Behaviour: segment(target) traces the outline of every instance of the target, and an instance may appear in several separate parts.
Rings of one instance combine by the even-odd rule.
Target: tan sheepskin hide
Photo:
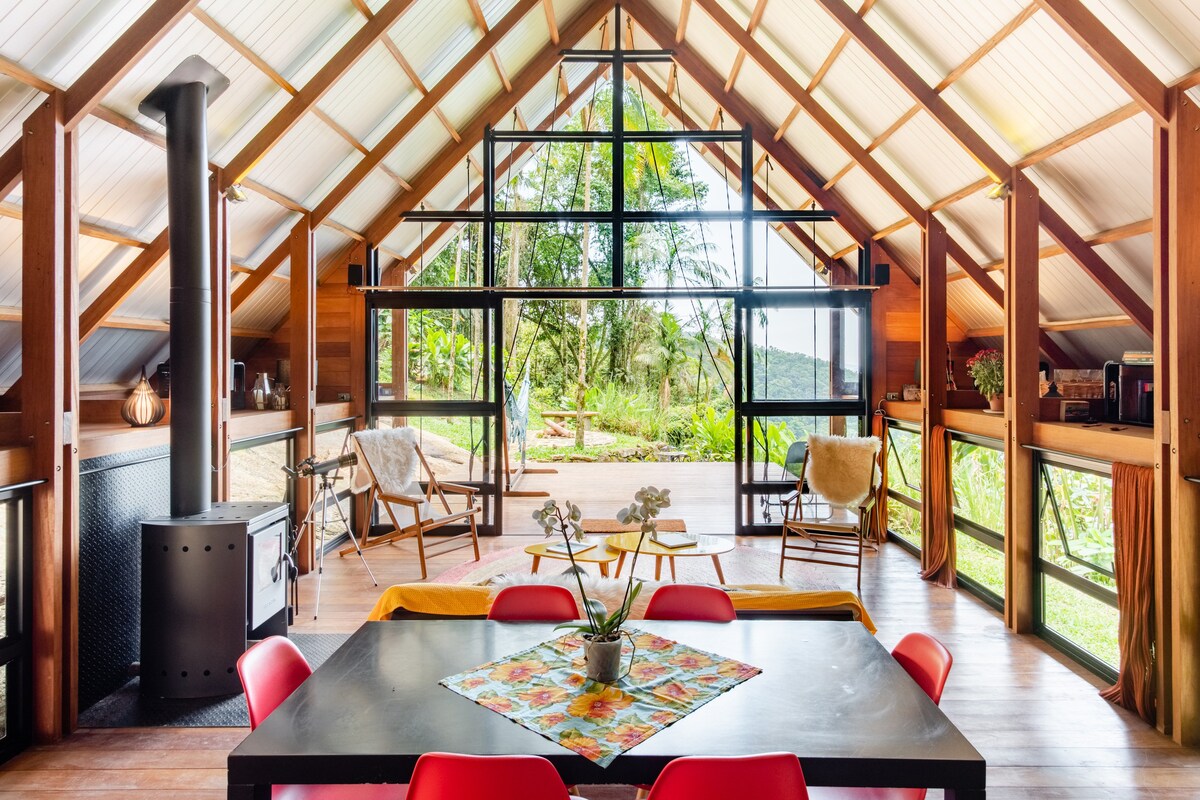
[[[808,438],[808,449],[809,457],[805,475],[810,490],[834,505],[851,508],[860,506],[872,489],[871,483],[872,465],[876,460],[882,444],[877,437],[848,437],[811,434]],[[877,478],[879,473],[877,467],[875,471]]]

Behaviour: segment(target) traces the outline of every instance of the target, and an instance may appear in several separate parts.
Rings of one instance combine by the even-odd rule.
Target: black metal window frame
[[[916,436],[920,444],[920,429],[900,420],[888,417],[887,421],[886,434],[888,438],[888,453],[894,447],[895,441],[892,437],[894,431],[898,430]],[[921,514],[921,503],[919,498],[912,498],[888,486],[887,493],[889,502],[896,501]],[[889,528],[888,532],[889,540],[911,553],[919,556],[921,548]],[[900,466],[902,482],[906,487],[920,495],[922,491],[921,487],[912,483],[909,479],[898,456],[896,456],[896,463]]]
[[[6,597],[5,601],[6,631],[0,642],[0,669],[5,671],[5,734],[0,740],[0,764],[29,745],[32,735],[32,644],[31,639],[32,617],[32,560],[30,488],[34,483],[0,489],[0,512],[7,515],[6,563],[0,565],[6,572]]]
[[[483,308],[490,311],[494,331],[503,331],[503,299],[616,299],[649,298],[732,299],[734,308],[734,457],[735,533],[778,533],[778,528],[753,525],[750,505],[755,494],[781,494],[794,488],[788,481],[753,481],[745,458],[753,416],[841,416],[867,418],[870,393],[871,286],[762,288],[754,282],[755,223],[832,221],[838,213],[825,210],[775,210],[755,208],[753,192],[744,189],[754,186],[754,138],[749,124],[735,130],[699,131],[676,130],[664,131],[626,130],[624,123],[625,63],[672,60],[671,50],[627,51],[618,35],[611,50],[564,50],[562,60],[611,63],[613,130],[591,132],[498,130],[489,125],[484,129],[482,203],[480,210],[447,211],[422,209],[406,212],[401,221],[481,224],[484,243],[496,242],[496,223],[585,222],[612,225],[612,284],[607,287],[497,287],[496,252],[493,246],[483,246],[482,285],[457,288],[365,287],[369,321],[383,308]],[[860,398],[856,400],[762,401],[751,398],[746,388],[752,386],[752,344],[745,318],[752,308],[854,308],[859,310]],[[552,211],[496,210],[496,171],[498,143],[603,142],[613,146],[611,209],[604,211]],[[738,143],[743,154],[740,172],[740,207],[726,211],[694,210],[626,210],[623,161],[627,142],[698,142]],[[739,285],[680,288],[625,285],[625,223],[729,221],[742,224],[741,272]],[[377,380],[376,325],[367,325],[369,425],[380,416],[480,416],[494,421],[494,479],[489,482],[465,482],[479,487],[485,503],[494,502],[493,523],[485,525],[489,532],[503,532],[502,450],[504,433],[499,424],[504,387],[504,359],[501,347],[492,347],[493,359],[482,359],[490,374],[491,394],[487,401],[378,401],[374,390]],[[617,31],[622,29],[620,5],[615,8]]]
[[[1006,558],[1003,532],[991,529],[959,513],[957,495],[952,482],[951,490],[955,498],[954,521],[955,530],[998,552],[1002,559]],[[1003,611],[1004,596],[995,592],[980,581],[960,571],[956,566],[956,577],[961,586],[984,602],[998,610]],[[985,437],[951,431],[951,449],[956,442],[985,448],[1004,453],[1003,442]]]
[[[1050,466],[1111,478],[1111,466],[1097,461],[1038,450],[1035,462],[1035,491],[1039,500],[1035,507],[1034,525],[1038,544],[1034,557],[1034,631],[1038,635],[1097,675],[1108,681],[1116,681],[1117,670],[1073,640],[1046,625],[1044,618],[1044,602],[1043,578],[1048,576],[1081,593],[1117,609],[1117,594],[1079,576],[1066,569],[1043,558],[1041,526],[1047,504],[1046,497],[1054,495],[1046,467]],[[1065,536],[1059,510],[1052,510],[1060,537]],[[1089,568],[1105,574],[1112,574],[1089,562],[1082,562]]]
[[[465,290],[412,290],[400,292],[370,291],[365,292],[367,309],[368,398],[367,427],[374,427],[379,417],[474,417],[483,419],[482,441],[485,456],[490,458],[492,466],[490,479],[454,481],[460,484],[477,488],[483,507],[483,520],[476,525],[479,535],[494,535],[502,532],[504,465],[501,458],[505,435],[499,422],[503,404],[496,399],[504,397],[504,363],[502,349],[494,346],[495,336],[503,331],[505,294],[502,290],[473,288]],[[492,358],[481,358],[483,400],[379,400],[376,389],[379,363],[377,328],[378,313],[382,311],[451,309],[483,311],[482,338],[484,352],[492,351]],[[439,530],[450,535],[465,530],[466,526],[448,525]]]

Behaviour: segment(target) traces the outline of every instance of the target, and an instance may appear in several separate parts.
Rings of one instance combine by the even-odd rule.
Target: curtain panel
[[[1112,466],[1115,563],[1119,617],[1118,629],[1119,665],[1116,684],[1100,693],[1103,698],[1134,712],[1151,724],[1155,724],[1154,679],[1152,654],[1153,638],[1153,539],[1154,471],[1147,467],[1114,462]]]
[[[949,436],[944,426],[936,425],[932,429],[927,445],[930,462],[930,485],[921,489],[929,496],[929,519],[923,520],[922,578],[947,588],[957,588],[953,505],[953,491],[950,472],[950,449]]]

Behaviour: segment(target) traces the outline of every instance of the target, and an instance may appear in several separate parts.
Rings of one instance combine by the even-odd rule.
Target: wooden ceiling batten
[[[1009,180],[1012,174],[1010,165],[938,94],[866,23],[847,8],[841,0],[818,0],[821,6],[851,34],[866,50],[987,172],[998,184]],[[1115,303],[1148,333],[1152,331],[1153,311],[1105,261],[1096,254],[1053,208],[1043,201],[1039,203],[1041,227],[1081,266]]]
[[[542,0],[551,42],[557,46],[560,42],[560,36],[557,23],[555,11],[553,5],[553,0]]]
[[[513,92],[497,95],[480,111],[464,129],[463,141],[448,146],[431,159],[430,166],[412,181],[413,191],[394,198],[366,229],[367,241],[374,243],[382,242],[403,219],[405,213],[413,208],[457,166],[483,137],[485,126],[496,123],[506,117],[520,100],[560,62],[562,47],[572,47],[600,23],[614,5],[607,0],[586,5],[570,23],[560,29],[560,46],[549,42],[533,56],[519,75],[512,80]],[[536,4],[536,0],[527,0],[515,7],[505,19],[517,13],[523,13]],[[502,28],[499,23],[493,30],[493,34]],[[479,43],[471,52],[479,50]]]
[[[507,92],[512,93],[512,86],[497,53],[492,49],[488,54],[499,79]],[[478,0],[467,0],[468,4],[477,24],[485,36],[489,32],[489,27],[485,16],[479,4]]]
[[[747,54],[744,48],[739,47],[726,82],[725,91],[731,91],[735,84]],[[761,22],[762,17],[765,12],[767,0],[757,0],[756,4],[745,30],[748,35],[752,36]]]
[[[164,230],[138,254],[136,258],[126,267],[117,276],[79,316],[79,338],[80,344],[88,339],[104,322],[133,292],[167,255],[169,246],[168,231]]]
[[[299,121],[369,50],[374,43],[386,35],[390,28],[416,0],[390,0],[347,41],[258,133],[226,164],[223,189],[234,183],[240,183],[266,155]]]
[[[1039,6],[1116,81],[1159,126],[1168,125],[1166,87],[1124,43],[1079,0],[1037,0]]]

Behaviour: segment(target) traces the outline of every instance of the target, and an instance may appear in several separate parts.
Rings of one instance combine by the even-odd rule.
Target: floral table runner
[[[441,680],[439,684],[605,767],[619,755],[681,719],[719,695],[762,672],[759,668],[696,649],[653,634],[630,630],[637,651],[629,675],[611,686],[590,681],[584,676],[583,641],[579,634],[568,634],[504,658]],[[632,649],[627,640],[623,653],[625,667]]]

